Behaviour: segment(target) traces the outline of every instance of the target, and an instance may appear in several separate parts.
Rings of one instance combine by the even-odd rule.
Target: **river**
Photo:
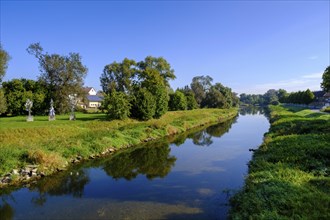
[[[0,219],[142,219],[225,219],[229,210],[228,199],[238,189],[243,186],[244,178],[248,171],[247,164],[251,158],[252,154],[249,149],[258,147],[262,142],[264,133],[268,131],[269,123],[262,111],[256,110],[252,111],[242,111],[238,117],[230,121],[180,135],[117,152],[113,155],[105,158],[85,162],[53,176],[43,178],[35,184],[18,189],[8,189],[0,191]]]

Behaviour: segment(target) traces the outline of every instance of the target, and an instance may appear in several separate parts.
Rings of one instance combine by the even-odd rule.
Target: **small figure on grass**
[[[69,95],[69,100],[70,110],[71,108],[70,118],[68,119],[72,120],[76,120],[76,117],[74,111],[77,104],[77,100],[78,102],[76,95]]]
[[[55,111],[53,105],[53,101],[51,98],[50,104],[49,117],[49,121],[51,121],[55,120]]]
[[[27,120],[28,122],[33,121],[33,116],[31,114],[32,110],[31,112],[32,105],[33,107],[33,102],[29,99],[28,98],[25,104],[26,111],[28,111],[28,115]]]

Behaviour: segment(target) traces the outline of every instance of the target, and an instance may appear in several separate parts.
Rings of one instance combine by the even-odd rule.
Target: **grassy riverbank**
[[[69,121],[67,116],[57,116],[57,120],[49,122],[46,116],[35,117],[35,122],[26,122],[24,117],[0,118],[0,177],[16,168],[23,167],[29,164],[35,164],[40,165],[38,169],[50,174],[57,168],[65,166],[73,159],[79,156],[83,158],[87,158],[91,155],[95,155],[100,154],[111,147],[116,149],[139,144],[144,142],[179,133],[207,124],[215,123],[225,121],[237,115],[237,109],[200,109],[196,110],[169,112],[159,119],[155,119],[147,121],[138,121],[130,119],[122,120],[106,121],[104,114],[83,114],[77,115],[77,121]]]
[[[245,187],[231,199],[232,208],[230,214],[232,219],[330,219],[330,114],[320,113],[294,108],[286,108],[279,106],[271,106],[271,127],[269,131],[265,136],[264,142],[254,154],[253,158],[249,165],[249,174],[245,182]]]

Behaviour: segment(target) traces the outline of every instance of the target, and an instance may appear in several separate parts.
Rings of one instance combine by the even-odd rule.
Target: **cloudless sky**
[[[239,93],[263,93],[270,89],[284,88],[290,91],[304,90],[308,88],[315,90],[320,89],[321,75],[329,64],[330,44],[330,1],[188,1],[5,1],[1,0],[0,17],[0,40],[3,47],[12,57],[4,81],[16,78],[36,79],[40,73],[36,58],[28,54],[26,49],[31,43],[40,42],[46,52],[66,55],[70,52],[78,52],[82,57],[83,64],[89,69],[84,85],[101,90],[99,79],[105,65],[115,61],[120,62],[126,57],[140,62],[147,56],[164,57],[175,71],[176,79],[170,82],[172,88],[182,87],[191,83],[192,77],[200,75],[209,75],[217,82],[221,83]]]

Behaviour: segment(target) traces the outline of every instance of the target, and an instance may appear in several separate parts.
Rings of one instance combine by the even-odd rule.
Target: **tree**
[[[209,90],[211,88],[213,79],[209,76],[197,76],[192,79],[191,88],[194,93],[196,100],[200,106],[203,100],[206,96],[206,94]]]
[[[68,111],[69,104],[68,97],[73,94],[79,95],[83,94],[82,88],[84,83],[83,81],[87,73],[87,67],[82,64],[81,60],[81,56],[77,53],[69,53],[69,55],[65,56],[54,54],[43,53],[43,49],[39,43],[35,43],[30,45],[27,50],[29,54],[34,55],[38,60],[41,73],[38,79],[45,84],[49,93],[48,100],[53,99],[55,107],[58,113],[63,113]]]
[[[286,90],[282,89],[279,89],[278,92],[278,96],[279,102],[284,103],[285,103],[287,99],[289,94],[288,94]]]
[[[187,110],[197,109],[198,108],[198,104],[195,98],[194,92],[192,90],[187,84],[184,88],[182,88],[176,89],[181,92],[185,95],[187,102]]]
[[[134,118],[142,120],[148,120],[154,117],[156,109],[156,102],[154,97],[151,92],[150,92],[145,88],[140,88],[135,92],[134,96],[131,101],[132,106],[131,111],[131,116]]]
[[[112,91],[115,91],[128,93],[131,91],[132,87],[132,79],[134,78],[136,71],[136,67],[135,69],[136,61],[125,58],[121,63],[114,62],[105,66],[102,74],[100,78],[101,84],[103,91],[104,92],[108,94]]]
[[[174,74],[174,70],[172,69],[171,68],[170,64],[162,57],[158,57],[158,58],[150,56],[147,56],[144,61],[139,62],[137,65],[139,67],[140,71],[142,74],[143,75],[147,69],[151,69],[156,70],[162,78],[165,86],[169,87],[169,80],[172,80],[176,78],[176,77]]]
[[[325,70],[322,76],[322,80],[323,80],[321,83],[321,87],[324,91],[329,92],[330,92],[330,66],[328,66]]]
[[[0,85],[1,83],[3,78],[6,72],[8,65],[8,61],[10,60],[10,56],[9,55],[2,47],[1,42],[0,44]]]
[[[206,93],[206,96],[203,101],[202,104],[203,107],[212,108],[223,108],[226,104],[226,99],[222,93],[214,87],[210,87],[212,88]]]
[[[312,103],[315,97],[313,93],[308,89],[307,90],[303,92],[303,99],[302,101],[303,103],[308,105],[309,103],[310,105],[311,101]]]
[[[119,120],[125,119],[129,117],[130,113],[131,104],[130,104],[128,96],[123,92],[112,91],[111,94],[107,95],[106,96],[103,103],[104,107],[107,111],[107,114],[110,119],[121,119]]]
[[[45,114],[47,110],[48,104],[45,100],[47,95],[47,92],[44,85],[40,82],[32,80],[26,79],[14,79],[10,81],[3,82],[4,95],[6,99],[7,103],[7,112],[16,115],[21,115],[26,113],[24,106],[27,99],[33,100],[33,114]]]
[[[169,109],[172,111],[182,110],[186,110],[187,108],[187,102],[186,98],[184,94],[178,90],[174,93],[170,94],[169,105]]]

